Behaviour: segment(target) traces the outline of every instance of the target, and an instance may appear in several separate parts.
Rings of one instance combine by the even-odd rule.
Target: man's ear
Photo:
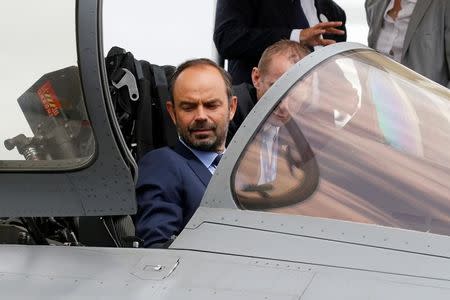
[[[173,102],[169,100],[170,101],[166,101],[166,108],[174,124],[176,125],[176,120],[174,104]]]
[[[259,88],[261,76],[260,71],[257,67],[253,67],[251,75],[253,86],[258,89]]]
[[[230,119],[229,118],[230,122],[233,118],[235,114],[237,107],[237,102],[238,100],[236,96],[233,96],[230,101],[230,105],[229,109],[230,111],[230,115],[229,113]]]

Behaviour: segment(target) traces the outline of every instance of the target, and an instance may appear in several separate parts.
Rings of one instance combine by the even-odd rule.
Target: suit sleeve
[[[144,247],[148,247],[158,243],[159,244],[168,241],[172,235],[178,235],[182,229],[183,215],[182,205],[183,201],[181,186],[182,186],[182,179],[176,163],[172,161],[170,157],[162,152],[157,151],[148,153],[139,163],[139,175],[136,190],[138,209],[137,213],[134,219],[136,230],[136,235],[144,240]]]
[[[233,86],[233,95],[237,96],[238,104],[235,114],[233,118],[229,124],[226,142],[227,146],[243,122],[244,120],[256,104],[256,92],[252,91],[253,87],[252,85],[245,83],[241,83],[243,84]]]
[[[374,32],[378,31],[382,24],[376,24],[379,22],[382,22],[382,17],[383,16],[379,15],[384,13],[379,10],[385,8],[383,3],[380,4],[380,0],[365,0],[365,6],[366,18],[368,26],[368,30],[367,41],[368,46],[375,49],[376,47],[376,41],[378,33]],[[378,17],[379,21],[375,22]]]
[[[372,11],[371,6],[373,6],[373,0],[365,0],[365,5],[366,17],[367,23],[369,27],[372,25]]]
[[[218,0],[216,10],[216,18],[213,38],[218,51],[224,58],[231,59],[249,59],[260,56],[265,48],[282,39],[289,39],[291,31],[289,27],[283,28],[265,28],[262,26],[255,26],[260,2],[251,0]]]

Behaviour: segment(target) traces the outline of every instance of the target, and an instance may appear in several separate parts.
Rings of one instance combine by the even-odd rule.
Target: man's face
[[[261,70],[255,67],[252,71],[252,80],[253,84],[256,89],[257,93],[257,100],[259,100],[272,85],[290,68],[293,64],[287,57],[281,54],[277,54],[272,56],[270,62],[265,70]]]
[[[293,63],[285,56],[281,54],[276,54],[278,55],[273,55],[271,60],[264,73],[260,71],[257,67],[252,70],[252,78],[253,84],[256,89],[257,97],[258,101],[266,92],[288,69],[292,67]],[[290,118],[290,114],[287,106],[282,103],[276,109],[271,115],[269,121],[272,125],[276,126],[280,126],[286,123]]]
[[[225,83],[219,71],[211,66],[197,65],[186,69],[180,74],[175,83],[173,94],[173,102],[167,102],[167,108],[177,128],[178,133],[186,144],[195,149],[203,151],[209,151],[220,152],[224,150],[225,141],[228,128],[228,124],[234,115],[236,108],[236,97],[233,97],[229,104],[227,96]]]

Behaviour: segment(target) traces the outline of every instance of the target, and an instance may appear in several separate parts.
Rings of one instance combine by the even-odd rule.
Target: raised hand
[[[345,35],[345,31],[334,28],[342,25],[342,22],[325,22],[319,23],[312,27],[305,29],[301,30],[300,35],[300,43],[304,44],[304,45],[313,47],[316,46],[324,46],[336,43],[336,41],[329,39],[324,39],[322,35],[326,34]]]

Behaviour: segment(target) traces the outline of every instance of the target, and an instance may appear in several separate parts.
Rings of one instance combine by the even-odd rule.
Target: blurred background
[[[215,5],[216,1],[206,0],[189,1],[171,0],[160,1],[156,0],[133,0],[126,3],[120,0],[109,0],[103,2],[104,17],[103,21],[104,41],[104,49],[105,53],[113,46],[120,46],[132,52],[136,58],[147,60],[153,63],[162,65],[167,64],[176,65],[187,59],[197,57],[214,57],[215,53],[212,37],[214,23]],[[367,44],[367,34],[368,30],[364,10],[364,0],[335,0],[345,11],[347,15],[347,27],[348,41]]]
[[[22,13],[20,17],[6,10],[0,11],[0,35],[9,42],[2,47],[0,63],[4,71],[0,77],[0,85],[4,87],[2,107],[0,114],[3,126],[0,126],[0,142],[22,133],[28,136],[32,134],[28,124],[17,102],[18,98],[35,82],[44,74],[76,64],[77,60],[75,28],[75,1],[44,0],[37,3],[22,0],[11,3]],[[158,65],[177,65],[188,58],[201,57],[214,58],[216,54],[212,39],[216,0],[183,1],[179,0],[131,0],[126,2],[122,0],[104,0],[103,5],[103,42],[105,55],[112,46],[119,46],[133,53],[136,58],[145,60]],[[348,41],[366,44],[367,29],[363,0],[334,0],[347,12],[347,22]],[[9,151],[4,147],[0,147],[0,160],[24,159],[16,150]],[[56,47],[35,47],[50,39],[58,42]],[[29,55],[32,48],[33,55]]]

